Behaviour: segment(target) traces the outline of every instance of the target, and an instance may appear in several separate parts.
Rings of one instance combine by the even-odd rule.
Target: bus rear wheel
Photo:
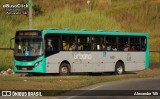
[[[120,62],[118,62],[117,64],[116,62],[115,70],[115,74],[120,75],[124,73],[124,64]]]
[[[70,71],[70,70],[69,66],[70,68],[69,64],[65,63],[62,63],[60,66],[59,73],[60,71],[60,75],[67,76],[65,75],[69,75]]]

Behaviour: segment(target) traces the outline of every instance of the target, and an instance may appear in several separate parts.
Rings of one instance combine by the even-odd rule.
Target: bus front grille
[[[33,70],[34,66],[16,66],[17,70]]]

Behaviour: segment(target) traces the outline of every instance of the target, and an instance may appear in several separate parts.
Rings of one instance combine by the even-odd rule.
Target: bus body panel
[[[56,54],[52,56],[47,57],[46,60],[48,64],[47,65],[47,73],[59,73],[59,69],[61,62],[65,61],[65,60],[69,62],[71,66],[71,72],[112,72],[115,70],[115,66],[118,60],[122,60],[124,63],[125,67],[125,71],[136,71],[145,69],[145,52],[116,52],[98,51],[90,51],[86,52],[70,51],[64,52],[66,51],[61,51],[61,52]]]

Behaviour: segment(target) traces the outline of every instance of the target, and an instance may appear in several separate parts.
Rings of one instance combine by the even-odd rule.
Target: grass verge
[[[140,78],[144,78],[155,77],[160,76],[160,69],[153,68],[155,69],[149,69],[136,73],[138,74],[133,74],[115,75],[111,75],[93,76],[89,76],[85,75],[81,76],[40,76],[26,77],[8,76],[1,76],[0,79],[0,86],[1,84],[0,90],[59,90],[57,94],[56,92],[55,95],[60,94],[65,92],[65,90],[70,90],[79,88],[91,85],[98,83],[107,82],[115,81],[129,79]]]

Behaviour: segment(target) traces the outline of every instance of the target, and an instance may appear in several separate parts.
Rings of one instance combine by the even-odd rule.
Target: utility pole
[[[29,6],[29,29],[32,29],[32,0],[29,0],[29,4],[28,2]]]
[[[90,0],[87,0],[88,8],[89,11],[91,11],[91,4]]]

